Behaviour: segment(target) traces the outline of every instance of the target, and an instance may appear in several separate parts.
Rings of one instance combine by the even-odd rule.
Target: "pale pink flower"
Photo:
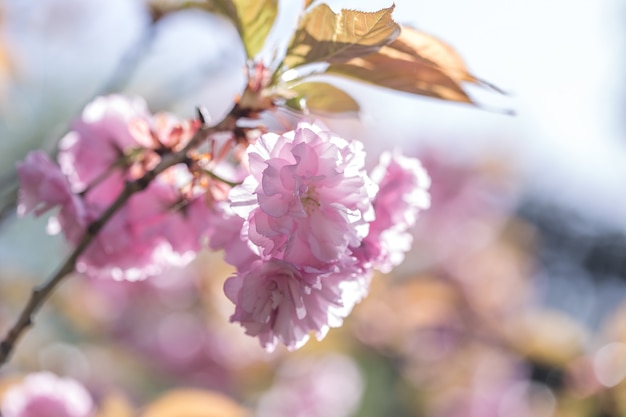
[[[224,260],[231,265],[237,268],[238,271],[249,269],[250,265],[259,258],[250,248],[246,242],[241,238],[241,231],[245,220],[233,212],[229,205],[222,203],[216,204],[211,208],[214,221],[209,236],[208,245],[211,250],[224,250]]]
[[[493,161],[490,157],[472,162],[451,161],[448,156],[428,149],[420,158],[432,179],[433,185],[431,190],[432,210],[428,210],[415,227],[415,239],[414,246],[419,246],[419,256],[413,261],[424,267],[456,268],[458,262],[468,258],[472,254],[483,249],[487,244],[497,238],[505,224],[509,221],[511,211],[515,210],[517,191],[509,168]],[[458,237],[471,236],[471,239]]]
[[[430,207],[430,196],[428,191],[431,181],[427,173],[418,159],[404,156],[396,152],[387,151],[381,155],[379,164],[374,169],[371,174],[371,179],[379,185],[379,190],[375,197],[374,203],[376,215],[376,227],[383,229],[394,227],[408,228],[415,224],[419,212]]]
[[[197,121],[180,122],[173,116],[165,114],[154,116],[150,114],[143,99],[112,95],[98,98],[86,106],[80,118],[73,123],[71,131],[61,140],[58,161],[74,192],[80,192],[85,208],[86,215],[77,218],[63,208],[53,220],[54,230],[62,230],[68,240],[75,245],[81,240],[88,224],[99,218],[120,194],[126,181],[138,178],[158,163],[162,151],[169,147],[180,147],[187,143],[198,127]],[[138,280],[161,272],[171,266],[180,266],[189,262],[200,248],[202,240],[207,233],[207,224],[210,213],[203,199],[191,188],[192,177],[185,165],[179,165],[171,168],[157,177],[147,189],[135,194],[107,223],[77,262],[77,270],[93,276],[112,276],[116,279]]]
[[[77,246],[83,238],[89,224],[99,218],[111,205],[123,190],[125,182],[139,177],[158,162],[166,148],[184,146],[198,128],[198,121],[180,122],[170,115],[151,116],[143,99],[113,95],[97,98],[86,106],[79,119],[72,124],[72,130],[61,140],[57,166],[42,152],[33,152],[18,167],[21,184],[18,213],[22,215],[34,211],[36,216],[53,207],[59,207],[58,212],[50,218],[48,232],[53,233],[62,232],[70,243]],[[128,201],[107,223],[77,261],[77,270],[92,276],[131,280],[136,280],[160,273],[169,267],[184,265],[192,259],[208,235],[212,214],[203,195],[206,190],[194,188],[193,178],[186,165],[180,164],[159,175],[146,189],[133,195]]]
[[[51,161],[47,154],[42,151],[33,151],[27,155],[24,161],[17,164],[17,171],[20,183],[17,214],[23,216],[31,212],[38,216],[58,205],[76,217],[84,217],[84,208],[80,199],[70,191],[70,185],[58,166]]]
[[[171,267],[183,266],[190,262],[200,248],[203,235],[208,231],[207,223],[211,214],[201,196],[194,199],[175,209],[176,205],[181,201],[181,196],[173,189],[156,181],[145,190],[132,196],[126,204],[110,220],[98,234],[96,238],[79,259],[77,269],[92,276],[109,277],[119,280],[139,280],[161,273]]]
[[[375,189],[364,169],[365,154],[360,142],[350,142],[322,129],[318,125],[301,122],[296,129],[279,136],[271,133],[265,134],[247,150],[251,175],[244,180],[243,184],[234,188],[230,193],[231,205],[236,213],[246,220],[243,227],[242,237],[250,242],[251,248],[262,257],[272,257],[286,260],[295,264],[317,266],[340,260],[349,255],[348,246],[358,246],[367,233],[368,223],[373,217],[371,197]]]
[[[337,268],[331,272],[317,271],[312,269],[305,271],[285,261],[272,259],[268,261],[259,260],[252,264],[249,270],[240,272],[226,281],[224,290],[229,299],[236,304],[236,309],[231,318],[231,322],[238,322],[246,329],[246,334],[258,337],[262,346],[270,352],[274,349],[278,341],[286,345],[289,350],[297,349],[307,342],[312,331],[320,341],[331,327],[339,327],[352,308],[357,297],[347,293],[355,288],[350,285],[351,279]]]
[[[376,218],[370,225],[369,234],[358,247],[353,248],[353,253],[366,267],[370,266],[386,273],[403,261],[405,253],[409,251],[412,243],[412,236],[408,229],[415,224],[419,212],[426,209],[430,206],[430,197],[428,190],[431,180],[418,159],[403,156],[396,152],[386,152],[381,155],[379,165],[372,171],[371,178],[380,187],[373,201]]]
[[[199,121],[180,121],[175,116],[168,114],[151,115],[143,98],[112,95],[97,98],[86,106],[80,117],[72,125],[71,131],[60,140],[58,160],[63,173],[67,176],[74,192],[82,192],[91,203],[108,205],[123,188],[125,180],[138,178],[158,163],[163,152],[181,148],[189,141],[199,127]],[[168,175],[163,175],[160,179],[164,182]],[[179,185],[172,181],[171,187]]]
[[[206,195],[202,194],[201,195],[179,199],[178,207],[167,207],[168,215],[163,224],[154,225],[152,233],[162,235],[169,243],[174,251],[182,255],[195,253],[202,249],[207,241],[209,236],[220,218],[216,215],[211,207],[212,202],[206,200]]]
[[[151,119],[139,118],[132,120],[129,127],[133,137],[138,144],[145,148],[150,149],[168,148],[177,150],[183,148],[193,136],[200,125],[200,122],[196,120],[181,121],[173,115],[168,113],[160,113],[155,115]]]
[[[125,169],[130,164],[125,159],[126,154],[139,146],[130,132],[129,123],[137,119],[146,119],[150,117],[145,101],[138,97],[131,98],[119,95],[97,97],[85,107],[79,118],[72,123],[70,131],[60,140],[57,160],[74,193],[82,193],[81,197],[84,203],[86,214],[80,219],[62,210],[53,219],[49,229],[50,233],[62,231],[71,243],[76,244],[82,237],[88,224],[100,216],[122,191],[127,175]],[[97,240],[104,240],[101,236]]]
[[[92,398],[86,389],[75,380],[68,378],[60,378],[50,373],[42,372],[27,376],[20,385],[11,387],[4,395],[0,408],[2,417],[88,417],[93,415],[94,409]]]
[[[364,380],[356,363],[350,357],[334,354],[317,357],[305,357],[291,356],[282,364],[277,373],[276,379],[272,387],[261,396],[256,415],[260,417],[347,417],[352,416],[356,412],[364,391]]]
[[[141,144],[136,141],[130,130],[130,123],[139,119],[147,120],[151,117],[144,100],[138,97],[131,98],[119,95],[111,95],[97,98],[87,105],[83,111],[80,118],[73,122],[71,129],[60,141],[58,160],[62,170],[69,180],[73,190],[79,192],[91,186],[118,165],[123,157],[133,148],[139,148]],[[119,176],[119,187],[123,186],[123,177]]]

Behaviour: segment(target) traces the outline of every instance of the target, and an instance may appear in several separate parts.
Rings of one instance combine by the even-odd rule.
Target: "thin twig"
[[[17,320],[8,332],[5,338],[0,344],[0,367],[6,363],[16,344],[23,332],[32,325],[34,316],[58,284],[69,274],[75,270],[77,260],[111,218],[128,200],[134,194],[145,189],[157,176],[170,167],[185,161],[189,151],[210,134],[217,132],[231,131],[235,128],[237,120],[240,116],[240,108],[236,105],[221,123],[213,127],[202,126],[182,151],[171,154],[165,155],[158,165],[136,180],[127,182],[123,190],[116,199],[100,217],[89,225],[84,235],[74,250],[57,272],[46,283],[34,288],[28,301]]]

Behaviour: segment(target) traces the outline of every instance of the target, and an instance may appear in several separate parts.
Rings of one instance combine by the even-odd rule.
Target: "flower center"
[[[314,186],[301,185],[298,189],[298,194],[301,203],[306,213],[309,215],[317,209],[321,205],[317,200],[319,196]]]
[[[271,309],[275,311],[282,302],[285,295],[283,290],[275,280],[271,280],[266,286],[266,288],[270,294]]]

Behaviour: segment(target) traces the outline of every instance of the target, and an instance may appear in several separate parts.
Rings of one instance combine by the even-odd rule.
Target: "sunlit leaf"
[[[459,83],[437,68],[427,63],[412,58],[390,47],[384,47],[377,53],[361,58],[356,58],[342,64],[333,64],[327,69],[327,73],[353,78],[380,86],[409,93],[447,100],[471,103],[471,99],[465,92]]]
[[[140,417],[244,417],[248,416],[247,411],[242,407],[229,398],[221,394],[213,392],[191,389],[181,389],[168,392],[146,407]]]
[[[356,58],[344,63],[334,64],[327,69],[328,73],[354,78],[380,86],[404,92],[452,101],[472,103],[471,99],[465,91],[461,83],[466,82],[490,87],[495,90],[500,91],[495,87],[477,78],[470,74],[463,60],[452,47],[432,36],[404,26],[401,35],[389,45],[381,48],[378,52],[364,57]]]
[[[273,25],[278,12],[278,0],[231,0],[235,6],[237,15],[237,21],[236,25],[242,39],[247,54],[249,58],[253,58],[263,47],[265,40]]]
[[[480,84],[501,92],[498,88],[476,77],[469,72],[464,61],[454,48],[445,42],[433,36],[417,30],[403,25],[401,34],[390,46],[397,50],[408,54],[412,56],[416,59],[425,61],[440,69],[450,77],[458,81],[462,81]]]
[[[287,106],[297,110],[309,110],[314,112],[333,113],[358,112],[360,108],[357,102],[348,94],[344,91],[330,84],[323,82],[304,82],[290,88],[291,91],[295,92],[297,96],[287,101]]]
[[[375,12],[363,12],[351,10],[344,10],[336,14],[325,4],[320,4],[305,15],[293,37],[288,48],[284,63],[287,68],[292,68],[314,62],[344,62],[351,59],[376,52],[380,47],[393,41],[400,34],[400,26],[393,21],[391,16],[394,6]]]

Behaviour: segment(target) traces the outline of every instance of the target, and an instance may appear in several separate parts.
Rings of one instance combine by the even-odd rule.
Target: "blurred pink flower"
[[[183,148],[189,141],[200,125],[198,120],[180,122],[174,115],[167,113],[159,113],[149,119],[145,118],[138,118],[131,121],[129,127],[132,135],[136,142],[145,148],[150,149],[157,149],[162,147],[175,149],[178,150]]]
[[[404,260],[404,255],[411,249],[412,237],[408,229],[414,225],[417,219],[417,213],[430,207],[430,196],[428,191],[430,184],[430,179],[418,159],[403,156],[396,152],[385,152],[381,155],[379,165],[372,170],[371,178],[380,187],[373,202],[376,219],[370,223],[369,233],[360,246],[354,248],[353,253],[364,264],[369,264],[382,272],[387,273]]]
[[[140,280],[160,273],[172,266],[183,266],[192,260],[200,246],[199,235],[203,222],[197,225],[196,233],[185,234],[192,226],[192,222],[198,217],[195,212],[201,208],[202,201],[192,203],[192,208],[185,211],[172,212],[170,208],[179,201],[180,197],[176,191],[155,182],[145,190],[131,197],[125,206],[120,209],[104,227],[79,259],[77,263],[77,270],[95,277],[111,277],[117,280]]]
[[[278,371],[276,381],[270,389],[262,395],[257,410],[257,417],[347,417],[352,415],[357,409],[362,397],[364,389],[364,383],[363,378],[356,363],[348,357],[334,354],[314,358],[312,357],[304,358],[292,357],[284,363]]]
[[[246,220],[243,226],[242,237],[250,242],[252,249],[261,256],[282,259],[298,265],[318,266],[337,261],[349,255],[348,245],[358,246],[367,233],[369,221],[373,219],[371,198],[375,189],[364,170],[365,153],[360,142],[350,142],[324,130],[316,124],[301,122],[296,129],[280,136],[270,133],[263,135],[254,145],[250,145],[247,151],[251,173],[240,186],[234,187],[230,194],[232,210]]]
[[[111,280],[87,279],[81,282],[88,301],[82,310],[90,317],[95,318],[101,335],[118,343],[128,352],[141,359],[142,364],[180,384],[197,386],[231,393],[237,390],[238,370],[245,369],[253,362],[269,360],[272,356],[265,353],[255,340],[243,334],[238,327],[224,319],[219,303],[229,302],[212,291],[218,291],[221,271],[204,271],[212,260],[205,259],[182,268],[172,268],[164,273],[139,282],[115,282]],[[210,263],[212,267],[221,270],[222,266]]]
[[[393,227],[401,229],[405,229],[415,224],[419,211],[429,208],[430,204],[430,196],[428,190],[430,186],[430,178],[418,159],[407,157],[395,152],[385,152],[381,155],[379,165],[375,167],[371,174],[371,179],[380,186],[374,200],[376,220],[370,225],[378,230],[385,230]]]
[[[63,232],[68,241],[75,245],[81,241],[89,224],[99,218],[118,197],[126,182],[140,176],[158,162],[166,148],[183,146],[193,135],[199,124],[195,121],[180,122],[170,115],[151,116],[143,99],[112,95],[97,98],[86,106],[80,118],[73,123],[71,131],[61,140],[58,158],[60,169],[41,152],[32,154],[18,168],[22,184],[19,212],[23,214],[36,209],[38,214],[54,206],[60,206],[59,212],[49,220],[49,233]],[[162,172],[145,190],[133,195],[128,201],[107,223],[77,261],[77,271],[99,277],[112,277],[119,280],[139,280],[159,273],[171,266],[179,266],[188,263],[200,248],[211,224],[211,212],[203,195],[207,190],[194,188],[194,177],[183,163]]]
[[[58,166],[51,161],[47,154],[42,151],[33,151],[27,155],[24,161],[17,164],[17,170],[20,181],[19,199],[17,211],[21,217],[33,211],[38,216],[56,206],[60,206],[77,218],[84,218],[84,208],[79,197],[72,193],[70,185]]]
[[[88,417],[93,415],[94,409],[92,399],[87,390],[76,381],[68,378],[60,378],[50,373],[42,372],[27,376],[21,384],[10,388],[6,393],[0,406],[1,416],[6,417]]]
[[[432,209],[425,212],[415,227],[414,246],[418,247],[411,260],[415,268],[443,268],[449,271],[464,269],[458,264],[470,255],[483,248],[497,236],[510,219],[510,212],[514,210],[518,195],[515,178],[509,167],[488,156],[473,162],[452,160],[447,156],[432,150],[421,153],[420,158],[432,180],[431,195]]]
[[[111,172],[114,167],[123,168],[120,164],[121,159],[133,148],[138,148],[142,145],[135,140],[130,130],[130,123],[138,119],[147,120],[151,117],[144,99],[138,97],[130,98],[119,95],[111,95],[97,98],[87,105],[83,111],[80,118],[74,121],[69,132],[60,140],[58,160],[62,170],[72,186],[73,191],[78,192],[84,191],[87,187],[91,187],[104,175]],[[123,178],[117,170],[118,178],[117,190],[111,190],[114,198],[123,185]]]
[[[237,268],[238,271],[247,269],[259,256],[253,252],[245,241],[241,239],[241,232],[244,223],[244,219],[234,213],[228,204],[215,204],[212,209],[214,213],[215,221],[211,229],[208,245],[211,250],[224,250],[224,258],[227,263]]]
[[[310,268],[306,271],[298,268],[292,264],[281,260],[259,261],[252,264],[248,271],[240,272],[226,281],[224,290],[229,299],[236,304],[236,309],[231,318],[231,322],[239,322],[246,330],[246,334],[258,337],[263,347],[270,352],[274,349],[278,341],[286,345],[289,350],[296,350],[308,341],[310,332],[315,332],[318,340],[322,339],[331,327],[340,327],[344,318],[352,309],[356,298],[351,294],[343,294],[355,288],[344,284],[347,277],[337,269],[332,272],[317,271]]]

